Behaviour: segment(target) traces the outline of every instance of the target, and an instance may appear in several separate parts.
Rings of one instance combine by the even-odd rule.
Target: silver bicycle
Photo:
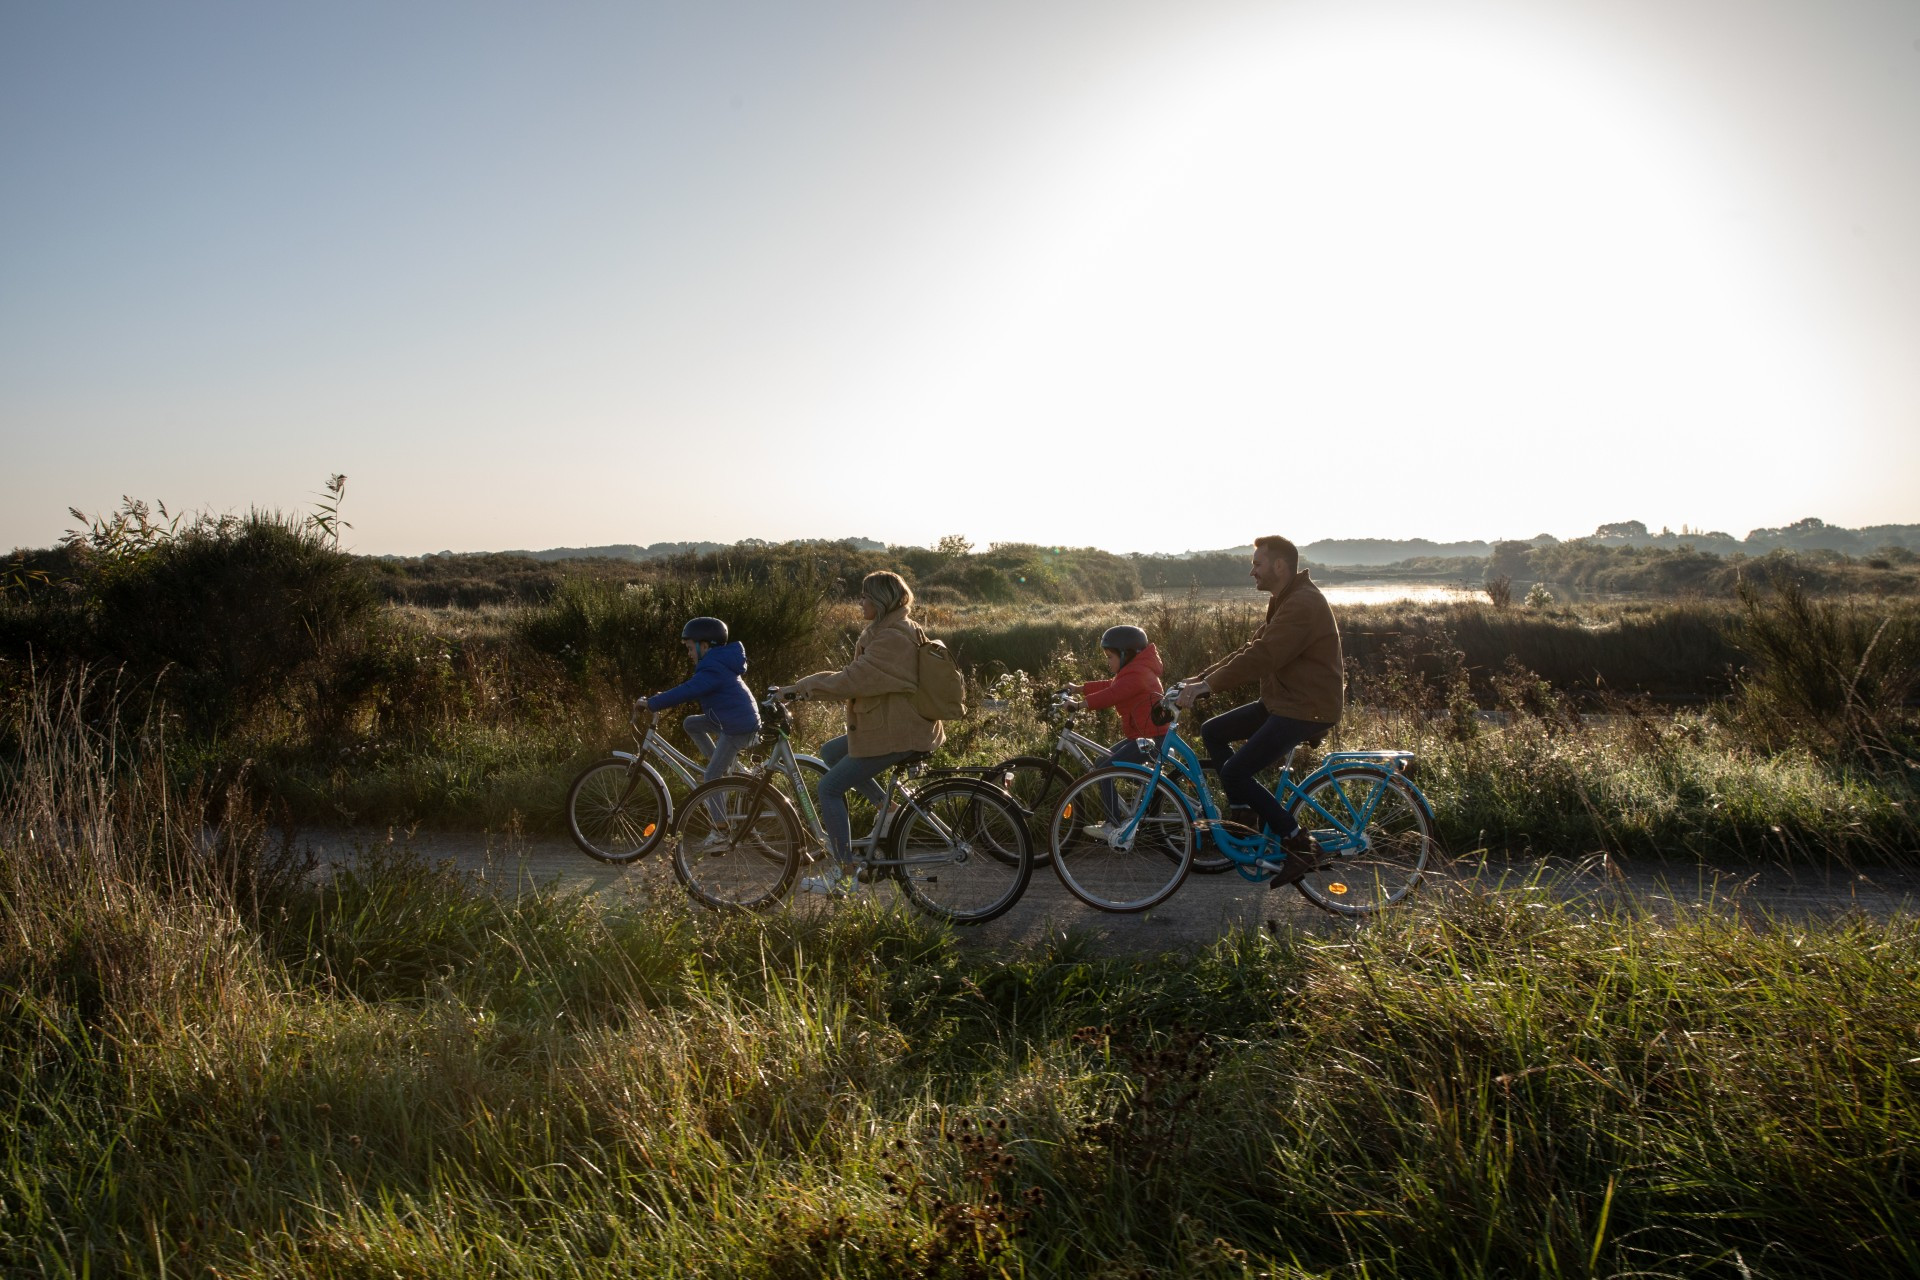
[[[926,770],[926,753],[917,753],[892,768],[870,833],[852,842],[860,880],[894,879],[917,908],[957,924],[978,924],[997,918],[1018,901],[1030,879],[1034,860],[1025,815],[1003,790],[972,774]],[[695,900],[715,909],[756,910],[771,907],[787,893],[801,864],[829,846],[799,755],[791,747],[792,713],[783,702],[769,701],[760,708],[773,740],[765,761],[749,775],[729,775],[704,784],[687,796],[676,821],[675,872]]]
[[[1096,767],[1110,749],[1108,744],[1088,736],[1076,727],[1088,713],[1081,699],[1065,689],[1055,694],[1042,716],[1049,725],[1057,725],[1059,730],[1049,755],[1027,754],[1011,757],[984,772],[1001,784],[1028,815],[1028,827],[1037,865],[1048,865],[1052,858],[1049,828],[1060,800],[1078,779]],[[1215,851],[1196,853],[1190,870],[1202,874],[1216,874],[1233,866],[1231,860]]]
[[[611,864],[628,864],[649,855],[673,826],[676,810],[670,776],[683,794],[702,785],[705,764],[676,748],[658,728],[658,715],[647,714],[644,729],[637,714],[628,717],[639,742],[634,752],[615,751],[585,768],[571,783],[566,802],[568,829],[576,845],[592,858]],[[828,766],[813,755],[794,756],[796,774],[809,792]],[[735,774],[753,766],[745,757],[734,765]]]

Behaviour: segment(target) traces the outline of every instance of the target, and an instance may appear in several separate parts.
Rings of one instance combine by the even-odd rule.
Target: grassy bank
[[[1627,1275],[1860,1276],[1920,1267],[1913,1199],[1920,1190],[1920,934],[1909,921],[1752,929],[1710,913],[1665,924],[1542,896],[1431,896],[1361,932],[1230,936],[1197,953],[1103,960],[1069,937],[1009,956],[978,954],[921,922],[854,904],[809,918],[719,919],[665,906],[533,893],[506,901],[394,852],[317,886],[295,875],[228,875],[256,862],[258,831],[238,809],[210,849],[164,817],[168,798],[151,776],[114,771],[84,724],[48,716],[0,820],[0,1267],[24,1274],[877,1276]]]

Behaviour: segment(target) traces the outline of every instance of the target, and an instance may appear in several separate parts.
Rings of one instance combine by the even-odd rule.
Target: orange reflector
[[[1334,882],[1328,885],[1328,891],[1333,894],[1338,895],[1343,895],[1347,893],[1348,888],[1344,883],[1338,882]]]
[[[643,830],[643,836],[650,838],[655,832],[657,824],[649,823]]]
[[[1062,817],[1071,819],[1073,812],[1073,805],[1068,803],[1064,808]]]

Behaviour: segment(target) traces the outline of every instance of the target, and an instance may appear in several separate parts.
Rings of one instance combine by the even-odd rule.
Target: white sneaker
[[[694,842],[691,848],[692,853],[703,856],[707,856],[724,852],[730,847],[730,837],[725,831],[714,831]]]
[[[837,866],[816,875],[803,878],[799,886],[802,891],[838,899],[847,897],[855,891],[858,882],[854,874],[843,868]]]

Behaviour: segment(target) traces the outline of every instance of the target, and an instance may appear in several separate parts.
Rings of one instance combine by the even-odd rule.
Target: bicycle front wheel
[[[1049,839],[1056,873],[1070,893],[1089,906],[1112,912],[1138,912],[1160,904],[1177,890],[1191,867],[1195,848],[1193,822],[1184,799],[1169,783],[1127,766],[1093,770],[1075,782],[1062,799],[1049,826]],[[1125,829],[1135,813],[1145,811],[1129,836]]]
[[[1437,848],[1430,809],[1421,793],[1403,776],[1364,766],[1344,766],[1308,782],[1302,798],[1297,796],[1290,811],[1321,847],[1323,867],[1298,881],[1296,887],[1310,901],[1329,912],[1351,916],[1369,915],[1401,900],[1418,884]]]
[[[1023,811],[1000,790],[973,779],[952,778],[935,780],[913,793],[889,835],[887,856],[906,896],[920,909],[960,925],[980,924],[998,917],[1014,905],[1027,888],[1032,872],[1032,848]]]
[[[756,778],[728,775],[704,784],[689,794],[680,816],[674,860],[675,873],[696,902],[720,910],[760,910],[774,905],[788,891],[800,861],[802,837],[791,807],[780,793]]]
[[[1049,824],[1061,798],[1072,784],[1074,775],[1054,761],[1041,756],[1023,755],[1003,761],[987,771],[988,777],[1002,782],[1006,790],[1027,815],[1027,827],[1033,847],[1035,865],[1043,865],[1050,861],[1047,839]]]
[[[566,808],[569,831],[576,845],[591,857],[612,864],[628,864],[649,854],[664,836],[671,819],[670,798],[657,774],[642,762],[615,757],[595,762],[575,778],[568,792]]]

